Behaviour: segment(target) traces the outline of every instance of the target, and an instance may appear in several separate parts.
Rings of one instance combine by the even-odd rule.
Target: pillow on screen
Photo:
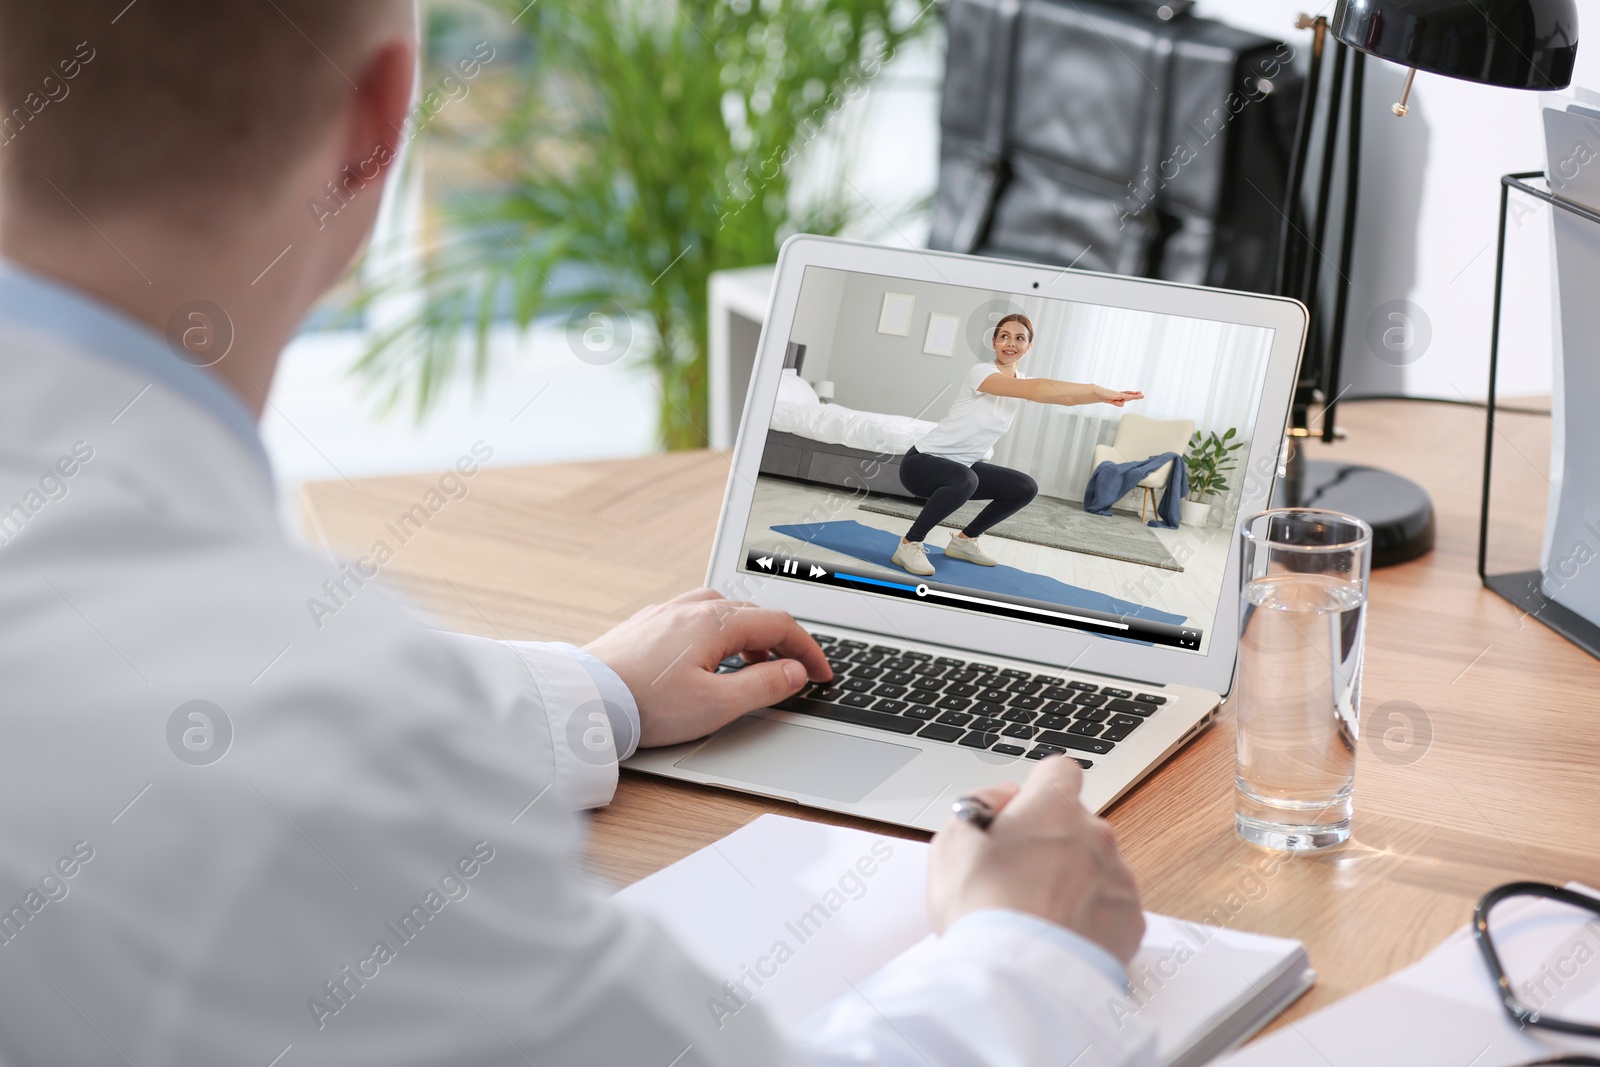
[[[810,384],[798,376],[798,372],[793,368],[785,368],[782,372],[777,398],[778,402],[813,406],[819,405],[820,401]]]

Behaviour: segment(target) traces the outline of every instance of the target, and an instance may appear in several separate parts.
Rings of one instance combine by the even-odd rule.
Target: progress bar
[[[1093,618],[1017,604],[1008,603],[1005,606],[1011,609],[1054,618],[1116,629],[1129,630],[1128,624]],[[914,590],[919,597],[935,597],[984,605],[992,605],[996,602],[991,599],[932,589],[926,585],[917,585]]]
[[[838,570],[833,565],[771,551],[747,550],[746,565],[748,571],[824,585],[829,585],[909,600],[946,603],[952,606],[1020,620],[1091,630],[1112,639],[1173,646],[1199,652],[1203,631],[1184,620],[1176,625],[1127,615],[1099,614],[1092,609],[1058,610],[1004,594],[978,595],[930,585],[924,582],[908,582]]]
[[[853,575],[840,571],[836,571],[833,576],[843,580],[908,591],[921,595],[925,595],[926,586],[916,586],[857,575]]]

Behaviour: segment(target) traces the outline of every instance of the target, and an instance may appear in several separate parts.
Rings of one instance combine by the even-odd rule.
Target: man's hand
[[[614,671],[632,692],[640,712],[642,748],[670,745],[702,737],[747,712],[770,705],[795,694],[810,680],[831,681],[833,672],[819,646],[787,612],[726,599],[709,588],[685,593],[665,603],[647,607],[584,647]],[[737,652],[752,664],[734,673],[716,675],[718,663]]]
[[[929,866],[928,911],[934,929],[940,933],[965,913],[994,907],[1026,912],[1055,923],[1100,944],[1126,965],[1140,946],[1145,926],[1133,873],[1116,848],[1114,831],[1108,823],[1087,813],[1078,800],[1083,772],[1072,759],[1052,756],[1040,762],[1021,787],[1009,783],[973,791],[993,805],[999,813],[986,832],[953,817],[933,840]]]

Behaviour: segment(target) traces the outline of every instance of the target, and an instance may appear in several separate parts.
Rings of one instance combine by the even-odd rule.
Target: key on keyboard
[[[1104,754],[1111,751],[1113,744],[1100,738],[1089,737],[1056,731],[1044,730],[1034,739],[1042,744],[1065,749],[1071,749],[1099,754]]]

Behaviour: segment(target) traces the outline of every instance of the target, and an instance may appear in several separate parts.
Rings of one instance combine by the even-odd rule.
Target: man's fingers
[[[707,586],[694,589],[688,590],[673,597],[670,602],[681,603],[723,599],[721,594]]]
[[[734,673],[714,676],[711,680],[712,705],[721,720],[728,721],[747,712],[770,706],[793,695],[806,684],[805,668],[793,659],[779,659],[748,666]]]
[[[748,649],[768,649],[780,656],[797,659],[811,678],[821,681],[832,679],[832,670],[822,650],[810,636],[786,611],[749,606],[740,606],[718,617],[721,650],[717,659]]]
[[[719,601],[731,606],[754,606],[753,602],[745,600],[732,600],[725,598],[723,594],[707,586],[683,592],[672,598],[666,603],[693,603],[709,601]]]
[[[1082,770],[1075,760],[1062,756],[1050,756],[1040,762],[1027,777],[1011,807],[1019,811],[1040,809],[1060,811],[1064,807],[1083,811],[1079,799],[1083,776]]]

